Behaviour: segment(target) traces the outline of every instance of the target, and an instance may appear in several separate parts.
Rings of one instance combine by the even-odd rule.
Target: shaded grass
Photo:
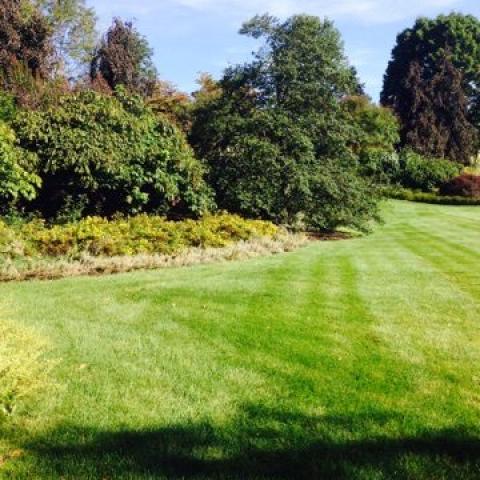
[[[480,479],[480,344],[478,260],[480,253],[480,209],[393,202],[386,205],[386,224],[369,237],[339,242],[315,243],[294,253],[242,262],[104,277],[1,285],[2,301],[15,306],[17,321],[35,328],[55,345],[57,391],[26,406],[13,424],[0,426],[4,451],[21,449],[23,453],[0,467],[1,478],[136,479],[179,478],[418,479]]]

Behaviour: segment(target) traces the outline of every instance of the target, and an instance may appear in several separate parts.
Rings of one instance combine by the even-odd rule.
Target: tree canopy
[[[121,84],[132,93],[139,93],[145,96],[151,94],[155,86],[156,76],[156,70],[151,60],[152,52],[146,39],[137,31],[132,22],[125,22],[116,18],[102,40],[91,62],[90,76],[93,81],[100,76],[106,81],[112,90]]]
[[[85,0],[33,0],[33,4],[43,13],[51,29],[56,63],[60,71],[70,76],[76,76],[84,73],[85,66],[89,64],[97,41],[96,22],[96,15],[93,8],[87,6]]]
[[[399,34],[385,76],[381,98],[382,104],[392,107],[398,115],[402,124],[402,143],[411,146],[420,152],[439,157],[446,157],[463,162],[467,162],[468,158],[477,147],[476,135],[472,133],[470,123],[478,129],[480,125],[480,71],[477,67],[480,63],[480,21],[473,16],[453,13],[449,15],[441,15],[434,19],[422,18],[418,19],[412,28],[408,28]],[[463,145],[463,154],[454,144]],[[448,139],[442,144],[445,135]]]
[[[364,179],[357,174],[356,159],[350,147],[354,131],[348,123],[348,115],[342,107],[341,99],[359,91],[359,84],[345,57],[339,33],[330,21],[307,15],[294,16],[284,22],[266,15],[255,17],[243,26],[241,33],[266,40],[251,62],[227,69],[221,82],[218,94],[198,110],[191,137],[199,155],[207,160],[210,170],[210,179],[215,189],[220,207],[253,216],[260,216],[291,224],[301,218],[310,227],[330,230],[341,224],[362,226],[375,210],[375,200]]]

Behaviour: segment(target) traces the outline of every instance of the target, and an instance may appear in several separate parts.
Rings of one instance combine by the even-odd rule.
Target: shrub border
[[[225,247],[196,248],[190,248],[174,254],[144,254],[108,257],[102,256],[94,256],[86,254],[78,260],[74,260],[63,257],[53,258],[32,258],[27,263],[18,264],[12,261],[0,269],[0,282],[24,281],[29,280],[51,280],[69,277],[107,275],[130,272],[140,270],[152,270],[171,267],[179,267],[241,260],[293,251],[307,244],[311,240],[303,234],[284,233],[273,237],[264,237],[243,241],[239,241]]]
[[[441,196],[436,193],[418,192],[406,189],[391,189],[384,191],[384,195],[389,198],[414,202],[456,206],[480,206],[480,198],[472,198],[457,196]]]

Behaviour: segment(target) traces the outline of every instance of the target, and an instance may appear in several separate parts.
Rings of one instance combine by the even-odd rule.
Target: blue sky
[[[254,41],[237,33],[243,21],[258,13],[268,12],[282,18],[295,13],[309,13],[333,19],[343,35],[346,51],[351,63],[356,66],[369,94],[377,101],[382,82],[382,77],[398,32],[411,25],[417,16],[434,16],[440,13],[448,13],[454,10],[480,16],[480,0],[87,0],[97,11],[100,28],[105,29],[110,23],[112,17],[117,16],[135,21],[137,27],[148,39],[154,50],[154,60],[162,78],[173,82],[182,90],[189,92],[195,90],[195,80],[200,72],[209,72],[218,77],[226,66],[247,60],[256,46]]]

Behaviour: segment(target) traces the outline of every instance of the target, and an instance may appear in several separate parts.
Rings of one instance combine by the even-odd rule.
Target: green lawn
[[[385,224],[368,237],[340,242],[317,242],[293,253],[243,262],[102,277],[0,285],[1,301],[12,311],[10,317],[35,328],[52,342],[52,355],[57,361],[54,391],[31,406],[10,428],[3,427],[3,443],[22,450],[24,454],[0,467],[0,478],[29,479],[247,479],[480,479],[480,207],[449,207],[393,202],[386,206]]]

